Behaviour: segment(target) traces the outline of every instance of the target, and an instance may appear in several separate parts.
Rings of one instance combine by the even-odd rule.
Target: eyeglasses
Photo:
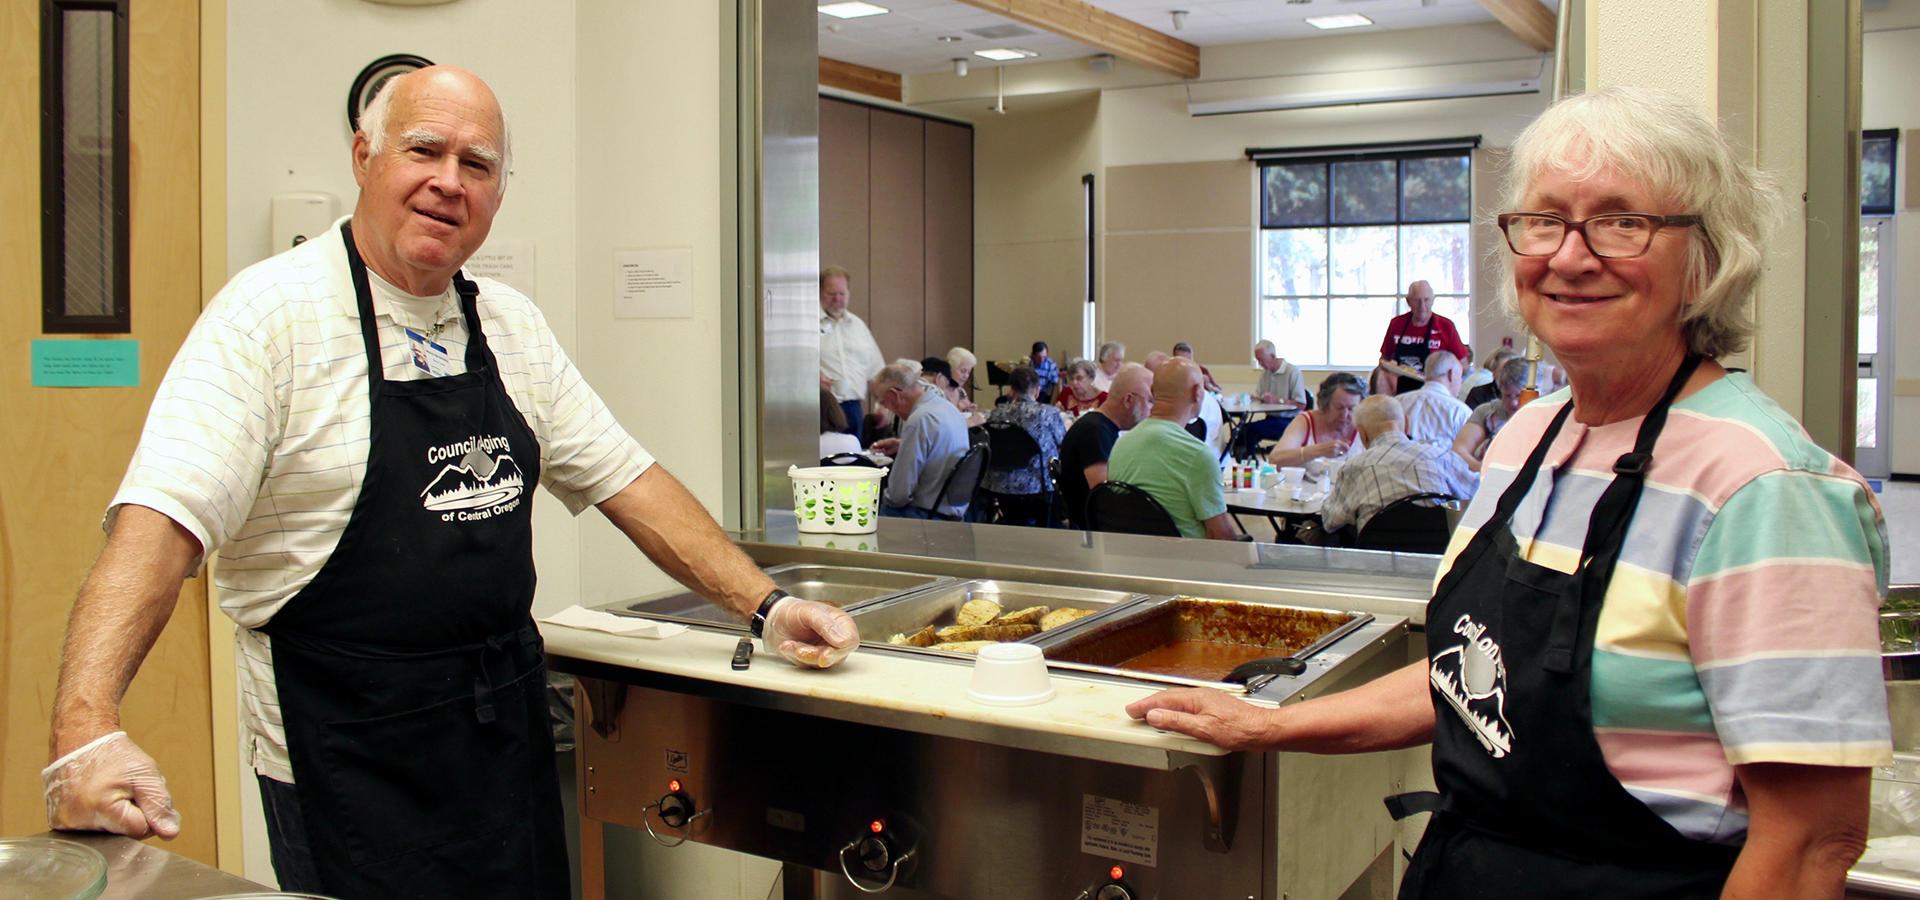
[[[1509,213],[1498,215],[1497,221],[1511,250],[1521,256],[1545,257],[1554,255],[1562,245],[1569,230],[1579,233],[1590,251],[1597,257],[1612,259],[1639,257],[1647,252],[1656,233],[1666,226],[1685,227],[1700,225],[1701,218],[1695,215],[1663,216],[1632,213],[1604,214],[1575,222],[1551,213]]]

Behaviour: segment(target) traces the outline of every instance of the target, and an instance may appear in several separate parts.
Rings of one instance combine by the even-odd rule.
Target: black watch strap
[[[777,602],[792,595],[783,590],[776,588],[766,596],[750,620],[750,627],[753,637],[761,637],[763,632],[768,614]]]

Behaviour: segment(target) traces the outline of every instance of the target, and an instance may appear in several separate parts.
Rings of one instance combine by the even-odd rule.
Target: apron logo
[[[440,513],[442,521],[478,521],[511,511],[519,505],[524,483],[523,473],[508,451],[510,441],[502,436],[472,436],[464,441],[428,448],[427,464],[444,463],[436,476],[421,493],[424,509]]]
[[[1486,635],[1487,628],[1463,613],[1451,630],[1466,639],[1463,643],[1435,654],[1430,665],[1430,680],[1435,690],[1446,699],[1470,730],[1495,759],[1506,756],[1513,748],[1512,730],[1503,713],[1507,689],[1507,672],[1499,644]]]

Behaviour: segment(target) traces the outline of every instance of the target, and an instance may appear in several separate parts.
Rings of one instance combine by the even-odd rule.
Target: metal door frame
[[[1878,232],[1878,264],[1879,276],[1877,353],[1858,353],[1858,376],[1876,381],[1876,447],[1858,446],[1855,450],[1854,466],[1862,474],[1871,478],[1884,478],[1891,475],[1890,437],[1893,433],[1893,415],[1896,384],[1894,362],[1896,301],[1895,278],[1898,268],[1898,250],[1895,217],[1874,215],[1861,217],[1862,228],[1875,227]]]

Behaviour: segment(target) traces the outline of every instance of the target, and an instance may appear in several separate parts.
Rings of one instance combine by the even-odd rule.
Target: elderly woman
[[[1151,724],[1238,748],[1355,753],[1432,743],[1438,794],[1403,802],[1402,810],[1438,809],[1407,871],[1403,898],[1837,897],[1866,836],[1870,768],[1892,760],[1876,622],[1886,563],[1883,517],[1862,478],[1820,448],[1746,376],[1715,361],[1746,346],[1752,329],[1743,311],[1762,266],[1758,240],[1773,199],[1697,106],[1657,91],[1611,87],[1554,105],[1516,141],[1500,225],[1510,249],[1511,304],[1567,370],[1571,390],[1523,406],[1488,449],[1484,480],[1449,548],[1427,615],[1429,660],[1340,695],[1264,710],[1212,690],[1161,694],[1128,707]]]
[[[1097,365],[1094,384],[1101,393],[1109,390],[1113,376],[1125,365],[1126,345],[1116,341],[1109,341],[1100,346],[1096,354]]]
[[[1025,364],[1015,367],[1010,374],[1008,386],[1012,401],[996,406],[985,419],[990,431],[997,422],[1015,425],[1032,438],[1038,451],[1022,468],[1002,468],[998,461],[983,477],[981,486],[998,503],[1001,523],[1048,527],[1046,496],[1050,489],[1047,472],[1047,460],[1060,456],[1060,446],[1066,431],[1064,420],[1052,406],[1038,402],[1040,379],[1035,369]]]
[[[1054,402],[1059,408],[1076,417],[1105,403],[1108,393],[1095,387],[1096,366],[1084,359],[1074,359],[1067,368],[1067,384],[1057,395]]]
[[[1319,384],[1315,409],[1301,412],[1289,424],[1268,456],[1269,462],[1282,467],[1303,467],[1313,459],[1346,459],[1365,449],[1353,419],[1354,410],[1367,393],[1356,376],[1343,372],[1333,372]]]
[[[949,383],[946,389],[949,397],[962,412],[974,412],[977,407],[972,399],[970,377],[977,364],[976,356],[964,347],[951,347],[946,356]]]
[[[1479,472],[1490,441],[1510,419],[1522,404],[1522,395],[1525,385],[1527,364],[1523,359],[1509,358],[1494,380],[1498,392],[1497,396],[1475,407],[1457,434],[1452,446],[1453,452],[1461,457],[1472,471]]]

